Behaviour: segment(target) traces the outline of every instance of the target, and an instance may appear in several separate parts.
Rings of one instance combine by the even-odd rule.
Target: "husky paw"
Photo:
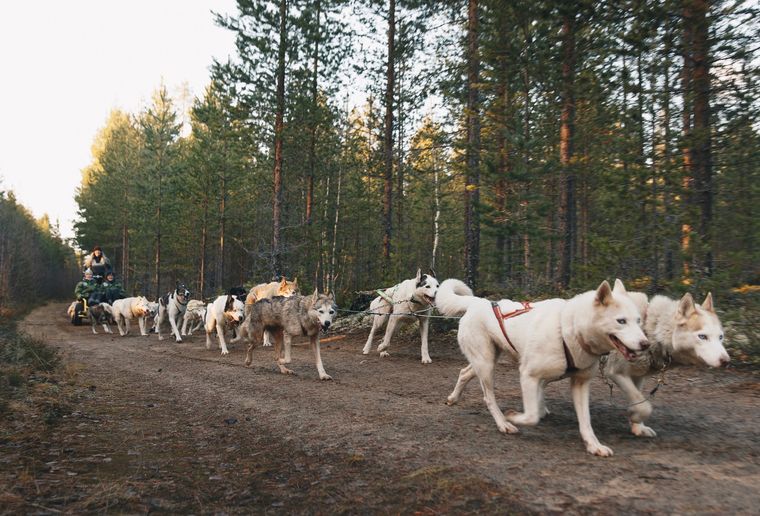
[[[332,380],[332,378],[331,376],[327,374],[322,374],[324,375],[320,375],[320,380]]]
[[[390,355],[389,353],[385,351],[381,351],[379,355],[381,357],[386,358],[384,357],[389,357]]]
[[[265,342],[262,345],[262,347],[271,347],[272,345],[271,343]]]
[[[642,423],[631,423],[631,432],[635,435],[641,437],[656,437],[656,432],[652,428],[648,427]]]
[[[280,366],[280,370],[282,374],[293,375],[295,375],[295,373],[293,370]]]
[[[539,421],[529,416],[525,413],[517,412],[513,410],[509,410],[505,415],[506,419],[510,422],[519,425],[536,425]]]
[[[177,338],[176,341],[176,343],[180,343],[183,342],[181,338]]]
[[[378,347],[377,349],[380,353],[389,347],[389,345],[385,343],[381,343]]]
[[[364,355],[368,355],[370,352],[370,348],[365,348],[362,350],[362,354]]]
[[[445,404],[449,406],[455,405],[459,400],[459,398],[451,395],[449,396],[448,396],[446,401]]]
[[[513,425],[508,422],[505,421],[503,425],[497,423],[500,432],[507,434],[514,434],[519,433],[519,429]]]
[[[252,359],[246,359],[244,363],[244,364],[246,367],[250,367],[252,363]]]
[[[596,456],[603,457],[609,457],[613,455],[612,449],[599,443],[595,444],[588,444],[586,448],[589,453]]]
[[[432,360],[429,358],[431,357],[424,357],[421,359],[421,363],[424,364],[428,364],[432,363]]]
[[[222,356],[228,355],[229,353],[229,351],[227,350],[222,350],[221,353]]]
[[[160,341],[164,340],[164,337],[160,335],[159,334],[158,340]]]

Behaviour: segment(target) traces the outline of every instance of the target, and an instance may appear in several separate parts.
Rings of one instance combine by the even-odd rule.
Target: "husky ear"
[[[608,282],[605,279],[600,285],[596,291],[595,304],[604,306],[608,304],[611,299],[612,291]]]
[[[683,323],[690,315],[696,311],[695,304],[693,298],[690,293],[686,293],[679,302],[677,313],[678,319]]]
[[[292,283],[294,290],[297,286],[297,277],[295,277]]]
[[[224,311],[227,312],[233,309],[234,305],[234,299],[235,299],[232,295],[228,295],[225,304]]]
[[[627,294],[627,292],[622,281],[620,279],[616,279],[614,285],[613,292],[616,294]]]
[[[316,287],[312,297],[311,303],[312,307],[317,301],[319,296],[318,289]]]
[[[280,285],[281,287],[285,287],[287,285],[287,281],[285,276],[283,276],[281,280]]]
[[[421,279],[421,270],[419,267],[418,270],[416,274],[416,281],[418,284]]]
[[[715,311],[713,303],[713,299],[710,291],[701,305],[702,308],[710,312],[715,313]]]

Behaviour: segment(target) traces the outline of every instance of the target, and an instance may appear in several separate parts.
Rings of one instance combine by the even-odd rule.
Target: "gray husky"
[[[255,346],[262,343],[264,331],[269,331],[275,338],[275,355],[277,364],[283,374],[293,374],[293,371],[283,365],[291,362],[291,337],[301,335],[308,336],[315,355],[316,366],[321,380],[332,380],[331,376],[326,373],[321,360],[319,337],[319,331],[328,331],[336,312],[336,308],[333,295],[319,294],[316,289],[312,296],[294,295],[290,297],[275,297],[245,306],[245,321],[243,325],[249,335],[250,343],[247,350],[245,365],[250,366],[252,359],[252,351]],[[282,354],[284,342],[284,357]]]
[[[645,424],[652,411],[652,405],[640,390],[647,376],[670,367],[680,365],[702,365],[710,367],[726,366],[731,361],[723,344],[724,336],[723,328],[714,308],[712,297],[710,293],[700,306],[688,292],[679,301],[662,296],[656,296],[648,303],[642,293],[631,293],[644,300],[637,302],[640,311],[645,317],[644,330],[652,346],[633,361],[627,361],[617,352],[610,353],[606,366],[606,373],[626,395],[630,404],[628,410],[632,433],[637,436],[656,437],[656,432]]]

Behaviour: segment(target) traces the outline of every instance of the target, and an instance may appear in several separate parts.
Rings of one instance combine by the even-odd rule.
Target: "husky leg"
[[[249,337],[249,344],[247,348],[245,362],[245,366],[251,366],[252,360],[253,351],[256,342],[262,338],[261,331],[251,325],[251,326],[247,328],[247,332]],[[248,326],[248,324],[245,325]]]
[[[574,404],[579,424],[579,429],[587,450],[591,454],[603,457],[613,456],[612,449],[601,444],[595,435],[591,425],[590,416],[589,400],[590,396],[590,378],[576,375],[571,378],[571,387]]]
[[[419,318],[420,329],[421,335],[421,363],[426,364],[432,363],[428,350],[428,339],[429,321],[429,317],[424,315]]]
[[[447,399],[446,404],[451,405],[456,404],[459,400],[464,389],[471,379],[477,375],[470,364],[461,369],[457,383],[454,389]]]
[[[272,346],[272,341],[271,343],[272,336],[271,334],[268,330],[264,332],[263,341],[263,347],[268,347]]]
[[[546,382],[542,380],[539,387],[539,419],[541,419],[550,413],[546,405],[545,398],[545,392]]]
[[[332,377],[326,373],[325,369],[324,369],[321,357],[320,348],[319,336],[316,335],[310,338],[312,348],[314,352],[315,360],[320,380],[332,380]]]
[[[494,371],[500,350],[493,345],[489,338],[477,335],[467,335],[460,329],[458,339],[461,349],[470,363],[470,366],[465,367],[460,373],[461,386],[460,391],[472,376],[472,372],[478,377],[484,397],[484,401],[498,428],[503,433],[516,433],[520,430],[506,420],[495,399],[494,386]],[[468,371],[468,367],[472,370]]]
[[[376,331],[384,326],[390,316],[386,314],[382,315],[378,314],[373,316],[373,322],[371,330],[366,343],[362,351],[363,354],[369,354],[374,336]]]
[[[183,317],[183,321],[181,331],[181,335],[183,336],[187,336],[189,317],[189,313],[190,312],[186,311],[184,316]]]
[[[206,349],[209,350],[211,349],[212,345],[211,333],[216,329],[218,333],[218,329],[217,324],[215,318],[210,318],[207,322],[205,327],[206,335]]]
[[[247,328],[245,324],[241,324],[237,329],[237,333],[233,338],[231,341],[231,344],[234,344],[246,338],[248,334],[248,332]],[[192,328],[191,330],[191,335],[192,333]]]
[[[397,325],[399,321],[399,317],[389,317],[385,334],[383,338],[383,342],[379,345],[377,349],[380,353],[380,357],[385,357],[389,356],[389,352],[385,351],[389,346],[390,342]]]
[[[279,330],[274,336],[275,340],[275,355],[276,361],[281,373],[286,374],[295,374],[293,371],[285,367],[286,359],[281,356],[283,343],[284,342],[286,356],[290,354],[291,342],[291,335],[286,331]]]
[[[507,414],[507,419],[513,423],[520,425],[536,425],[540,419],[540,408],[543,396],[543,390],[542,381],[534,377],[529,373],[525,371],[521,371],[520,380],[523,402],[523,413],[512,411]]]
[[[138,317],[138,323],[140,331],[141,336],[148,336],[148,333],[146,327],[146,323],[145,316],[142,316]]]
[[[130,325],[131,319],[125,317],[124,319],[125,331],[125,335],[129,334],[130,329]]]
[[[119,313],[116,318],[117,328],[119,332],[120,336],[122,336],[122,337],[126,334],[123,325],[124,318]]]
[[[182,339],[178,328],[178,324],[176,318],[170,316],[169,319],[172,330],[172,332],[175,336],[176,342],[182,342]]]
[[[159,311],[156,317],[155,327],[158,334],[158,340],[163,340],[163,337],[161,333],[161,324],[167,315],[167,309],[163,306],[159,308]]]
[[[640,389],[644,379],[643,377],[634,379],[624,374],[610,374],[609,377],[625,394],[629,402],[628,414],[631,427],[631,431],[634,435],[644,437],[656,437],[656,432],[644,424],[652,412],[652,405],[644,396]]]
[[[106,322],[102,324],[104,331],[105,332],[109,334],[112,334],[112,331],[110,327],[107,322]]]
[[[216,328],[217,330],[217,334],[219,342],[219,346],[221,349],[221,355],[223,356],[229,354],[228,347],[227,349],[224,333],[225,335],[225,329],[223,325],[217,324]]]

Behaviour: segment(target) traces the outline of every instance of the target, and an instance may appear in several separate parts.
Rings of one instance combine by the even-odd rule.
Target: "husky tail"
[[[463,282],[457,279],[447,279],[441,283],[435,298],[436,309],[442,314],[450,317],[463,315],[467,310],[474,300],[480,299],[472,295],[472,290]]]

